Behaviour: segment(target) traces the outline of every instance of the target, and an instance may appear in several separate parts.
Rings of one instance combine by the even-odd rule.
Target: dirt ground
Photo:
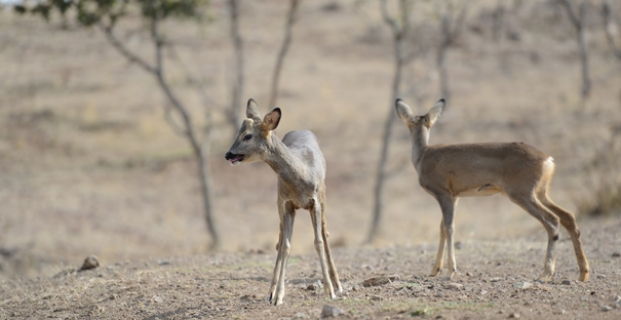
[[[394,174],[386,184],[384,214],[379,239],[370,247],[361,247],[371,220],[372,194],[384,120],[391,109],[390,84],[394,69],[391,36],[373,1],[303,1],[290,50],[283,70],[279,101],[283,115],[276,133],[281,137],[290,130],[307,129],[314,131],[327,161],[327,216],[330,238],[346,292],[336,301],[326,301],[320,291],[305,289],[319,278],[308,213],[299,211],[294,231],[285,305],[270,308],[265,300],[275,256],[274,246],[277,240],[276,179],[268,165],[257,163],[232,167],[223,158],[233,134],[222,113],[229,103],[233,60],[225,0],[212,1],[210,18],[198,24],[188,21],[166,23],[162,29],[176,50],[165,54],[167,77],[176,93],[190,107],[196,126],[202,125],[205,107],[187,75],[203,80],[215,124],[210,160],[214,190],[214,216],[224,244],[220,252],[208,252],[210,244],[203,219],[196,164],[187,142],[172,130],[165,117],[166,101],[149,75],[117,54],[98,29],[61,28],[58,21],[48,24],[32,17],[17,17],[9,10],[0,10],[0,318],[318,318],[324,303],[341,308],[344,318],[421,317],[432,318],[620,318],[619,263],[621,218],[578,218],[593,273],[588,283],[576,283],[578,272],[570,243],[564,233],[558,249],[557,273],[552,284],[533,284],[543,265],[545,231],[537,221],[502,196],[460,199],[456,220],[458,276],[453,283],[427,277],[437,247],[440,212],[436,201],[418,186],[417,176],[410,163],[410,137],[403,123],[395,124],[388,165]],[[580,100],[579,58],[573,31],[564,14],[549,1],[516,1],[506,5],[508,17],[500,38],[494,39],[492,17],[498,1],[480,0],[469,9],[464,30],[447,58],[452,96],[447,109],[431,133],[431,144],[523,141],[553,156],[557,167],[550,194],[556,203],[575,213],[585,200],[590,200],[604,178],[619,174],[619,166],[595,167],[602,153],[608,151],[613,134],[621,125],[621,63],[614,58],[603,35],[595,0],[587,33],[593,89],[590,99]],[[279,0],[243,1],[240,28],[245,42],[246,80],[244,99],[253,97],[267,113],[268,85],[281,38],[286,8]],[[425,51],[404,69],[403,99],[422,114],[440,97],[435,57],[438,23],[431,1],[417,1],[410,42],[423,44]],[[134,17],[121,24],[117,35],[147,61],[154,55],[140,20]],[[69,271],[92,253],[100,259],[101,268],[73,274]],[[379,287],[364,288],[360,283],[370,277],[395,274],[400,279]],[[621,13],[621,4],[614,2],[615,12]],[[533,285],[519,290],[525,281]]]
[[[399,246],[376,248],[345,248],[334,250],[335,259],[345,291],[335,300],[326,299],[321,288],[311,286],[321,280],[317,256],[312,253],[292,256],[289,262],[284,305],[271,307],[266,299],[275,253],[258,252],[199,255],[168,259],[123,261],[86,271],[60,273],[53,277],[23,278],[1,281],[0,286],[0,318],[47,319],[203,319],[207,318],[238,319],[319,319],[324,304],[338,308],[342,319],[393,319],[417,317],[428,319],[495,319],[514,318],[537,319],[619,319],[621,315],[621,242],[618,235],[621,231],[621,218],[583,223],[582,234],[592,269],[591,279],[587,282],[576,282],[578,270],[569,239],[565,235],[559,242],[556,274],[552,282],[543,284],[533,281],[541,271],[545,247],[544,232],[523,238],[483,241],[459,241],[457,253],[459,272],[452,281],[427,276],[437,248],[433,245]],[[365,287],[363,281],[372,277],[397,275],[397,279],[384,285]]]

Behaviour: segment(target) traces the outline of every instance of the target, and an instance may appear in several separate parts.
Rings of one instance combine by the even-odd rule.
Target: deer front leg
[[[438,195],[437,199],[440,205],[442,211],[443,219],[442,218],[443,224],[444,232],[446,236],[446,241],[448,257],[448,273],[446,279],[452,279],[457,271],[455,255],[454,250],[454,221],[453,221],[456,203],[456,199],[449,195]]]
[[[276,294],[276,290],[279,279],[281,273],[280,271],[282,266],[281,261],[282,260],[281,245],[283,243],[284,223],[284,219],[285,211],[284,204],[279,200],[277,204],[279,213],[280,223],[279,238],[278,242],[276,246],[276,250],[278,251],[276,260],[272,279],[268,296],[268,301],[273,304],[275,300]]]
[[[444,221],[442,218],[440,225],[440,240],[438,249],[435,262],[431,272],[431,276],[436,276],[440,273],[443,266],[443,262],[444,248],[446,240],[446,234],[444,226]]]
[[[329,275],[329,271],[327,262],[324,238],[322,234],[322,212],[321,207],[315,199],[312,209],[310,210],[313,227],[315,236],[315,240],[314,244],[318,255],[322,271],[324,286],[324,292],[332,299],[336,298],[333,285]]]

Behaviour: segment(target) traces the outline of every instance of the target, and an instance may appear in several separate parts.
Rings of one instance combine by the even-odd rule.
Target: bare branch
[[[167,121],[175,133],[182,136],[187,136],[187,128],[184,128],[174,120],[173,113],[174,109],[168,103],[165,108],[165,116]]]
[[[152,66],[141,58],[127,49],[118,39],[114,34],[112,30],[114,23],[107,26],[100,22],[98,25],[105,35],[107,39],[116,50],[128,59],[130,63],[135,63],[137,64],[146,71],[150,73],[156,73],[156,68]]]
[[[456,18],[455,17],[455,22],[451,31],[450,32],[450,43],[453,44],[455,40],[459,35],[461,31],[463,28],[463,26],[467,12],[467,10],[472,1],[464,1]]]
[[[396,21],[396,20],[389,15],[387,7],[387,0],[381,0],[380,3],[380,7],[383,19],[385,23],[389,25],[395,36],[400,33],[400,30]]]
[[[612,9],[609,0],[605,0],[602,6],[602,12],[604,25],[604,29],[606,36],[607,40],[612,51],[616,58],[621,60],[621,48],[617,47],[614,37],[612,29],[613,29],[613,24]]]
[[[292,35],[292,28],[295,21],[295,17],[298,7],[300,0],[290,0],[290,7],[287,16],[287,21],[285,27],[285,36],[278,55],[273,75],[270,93],[269,104],[270,109],[275,107],[277,96],[278,85],[284,59],[288,50],[290,46]]]
[[[573,4],[571,0],[557,0],[559,4],[565,8],[568,16],[570,19],[570,21],[574,26],[577,29],[581,28],[581,20],[578,15],[575,11]]]

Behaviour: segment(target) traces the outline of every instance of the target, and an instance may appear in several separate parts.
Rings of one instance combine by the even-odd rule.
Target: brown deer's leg
[[[327,226],[325,214],[325,204],[321,202],[322,214],[322,235],[324,243],[324,247],[329,271],[330,279],[335,290],[342,294],[342,286],[339,279],[338,273],[333,261],[328,239],[329,235],[327,230]]]
[[[440,225],[440,240],[438,249],[435,262],[431,272],[431,276],[436,276],[440,273],[443,266],[444,246],[445,246],[446,238],[446,234],[444,226],[444,221],[442,218]]]
[[[316,198],[310,211],[315,236],[315,240],[314,244],[318,255],[322,271],[324,286],[324,290],[327,295],[333,300],[336,296],[334,292],[334,288],[330,279],[329,270],[326,254],[324,236],[323,238],[322,229],[323,214],[321,206]]]

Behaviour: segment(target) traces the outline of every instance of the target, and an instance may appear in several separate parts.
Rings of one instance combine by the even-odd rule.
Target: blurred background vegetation
[[[619,216],[621,204],[621,2],[598,0],[443,0],[355,0],[287,1],[211,0],[100,0],[3,2],[0,17],[0,276],[53,274],[89,254],[97,254],[104,264],[135,258],[181,256],[214,250],[272,252],[277,239],[276,177],[269,167],[260,163],[231,167],[223,158],[240,123],[247,98],[256,98],[264,113],[276,105],[284,111],[277,133],[309,128],[317,135],[328,164],[328,221],[333,246],[359,246],[365,239],[378,246],[436,242],[440,213],[434,200],[419,187],[416,174],[409,162],[410,142],[406,127],[394,120],[393,101],[398,96],[423,113],[440,97],[448,97],[448,108],[432,133],[431,144],[522,140],[554,156],[557,168],[551,194],[558,203],[582,217]],[[543,230],[536,221],[501,196],[460,201],[456,238],[509,238]],[[309,219],[301,218],[294,229],[293,252],[301,253],[313,248]]]

